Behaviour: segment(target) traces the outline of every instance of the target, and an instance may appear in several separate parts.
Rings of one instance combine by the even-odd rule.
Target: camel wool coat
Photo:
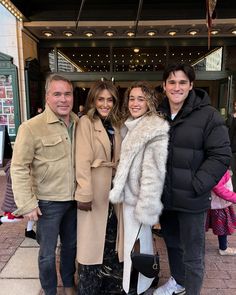
[[[77,186],[75,196],[75,200],[83,202],[92,202],[92,211],[87,211],[77,210],[77,260],[80,264],[89,265],[102,264],[105,241],[109,202],[109,192],[111,188],[112,176],[116,167],[119,158],[121,141],[120,132],[114,128],[115,132],[114,139],[113,161],[111,161],[111,144],[106,131],[100,119],[97,119],[93,122],[85,115],[81,117],[77,130],[76,155],[76,174]],[[123,233],[123,228],[122,207],[116,205],[115,209],[118,221],[117,238],[117,250],[120,261],[122,261]]]

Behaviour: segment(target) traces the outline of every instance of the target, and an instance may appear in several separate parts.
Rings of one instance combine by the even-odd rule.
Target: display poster
[[[3,165],[4,151],[5,141],[4,143],[5,137],[5,126],[0,126],[0,167],[4,166]]]
[[[0,125],[3,125],[7,127],[7,129],[9,136],[15,136],[16,134],[15,122],[14,117],[14,108],[13,93],[12,76],[11,74],[3,75],[5,74],[0,74]]]

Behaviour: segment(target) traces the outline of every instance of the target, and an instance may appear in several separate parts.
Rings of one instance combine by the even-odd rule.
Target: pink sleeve
[[[231,202],[236,203],[236,193],[228,189],[225,185],[229,180],[231,177],[229,171],[227,171],[216,186],[213,189],[214,193],[219,197],[223,199]]]

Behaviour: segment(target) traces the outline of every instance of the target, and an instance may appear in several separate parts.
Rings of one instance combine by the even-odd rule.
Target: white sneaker
[[[236,248],[233,248],[227,247],[226,250],[220,250],[219,248],[219,254],[223,256],[227,256],[225,255],[229,256],[233,256],[236,255]]]
[[[165,284],[158,288],[153,292],[153,295],[175,295],[173,294],[184,295],[185,293],[185,288],[178,284],[177,283],[173,277],[170,277],[170,278]]]

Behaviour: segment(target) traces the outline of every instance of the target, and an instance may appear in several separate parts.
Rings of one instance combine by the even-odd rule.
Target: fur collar
[[[149,116],[147,115],[141,118],[134,127],[131,132],[128,132],[122,144],[122,150],[123,154],[130,153],[130,152],[133,154],[137,154],[140,149],[148,142],[155,138],[156,137],[161,137],[167,133],[169,129],[169,125],[168,124],[165,120],[156,115]],[[125,123],[129,124],[129,121]]]

